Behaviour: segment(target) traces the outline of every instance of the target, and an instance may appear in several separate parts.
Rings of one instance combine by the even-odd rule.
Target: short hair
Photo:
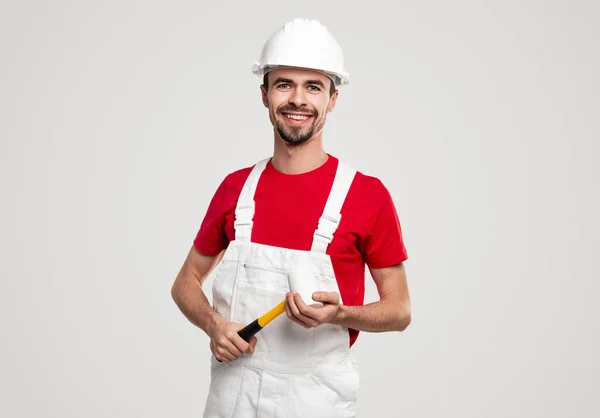
[[[328,77],[330,81],[330,87],[329,91],[330,97],[335,93],[335,89],[336,90],[334,81],[330,78]],[[266,73],[263,77],[263,86],[264,86],[266,91],[268,91],[268,74],[270,73]]]

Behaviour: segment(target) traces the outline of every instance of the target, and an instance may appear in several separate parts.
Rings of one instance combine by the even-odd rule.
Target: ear
[[[332,111],[335,107],[339,91],[336,89],[334,93],[331,97],[329,103],[327,107],[327,111],[328,113]]]
[[[264,85],[262,84],[261,83],[260,87],[262,99],[263,105],[268,108],[268,100],[267,91]]]

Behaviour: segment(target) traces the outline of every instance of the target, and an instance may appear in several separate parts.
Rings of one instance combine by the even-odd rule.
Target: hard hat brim
[[[331,71],[315,68],[306,67],[302,66],[286,65],[268,64],[261,64],[257,62],[253,66],[252,71],[256,76],[261,77],[270,72],[278,68],[288,68],[292,69],[295,68],[304,70],[308,70],[318,72],[329,77],[333,81],[336,86],[349,84],[349,80],[350,76],[348,73],[343,73]]]

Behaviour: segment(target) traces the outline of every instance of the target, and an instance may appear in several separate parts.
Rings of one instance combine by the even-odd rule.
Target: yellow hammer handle
[[[275,307],[265,314],[258,318],[258,324],[259,324],[261,328],[265,326],[274,319],[284,312],[285,312],[285,300],[284,300]]]

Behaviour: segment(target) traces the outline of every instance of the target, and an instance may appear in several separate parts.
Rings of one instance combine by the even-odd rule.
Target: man
[[[185,262],[172,287],[172,296],[182,313],[209,336],[213,355],[210,391],[206,402],[205,417],[355,417],[359,373],[350,349],[360,332],[403,331],[410,323],[410,301],[403,263],[407,258],[397,214],[389,193],[381,181],[356,171],[323,150],[322,136],[327,114],[334,109],[339,92],[337,86],[348,83],[349,77],[345,71],[341,49],[331,34],[317,21],[293,19],[268,39],[252,72],[262,77],[261,95],[274,129],[274,152],[272,157],[228,175],[216,191]],[[275,319],[247,342],[236,332],[284,299],[286,314]],[[314,280],[319,286],[309,302],[289,289],[288,274],[302,263],[309,266],[306,281]],[[380,295],[378,302],[363,305],[365,263],[369,268]],[[212,307],[201,286],[210,274],[214,278]]]

